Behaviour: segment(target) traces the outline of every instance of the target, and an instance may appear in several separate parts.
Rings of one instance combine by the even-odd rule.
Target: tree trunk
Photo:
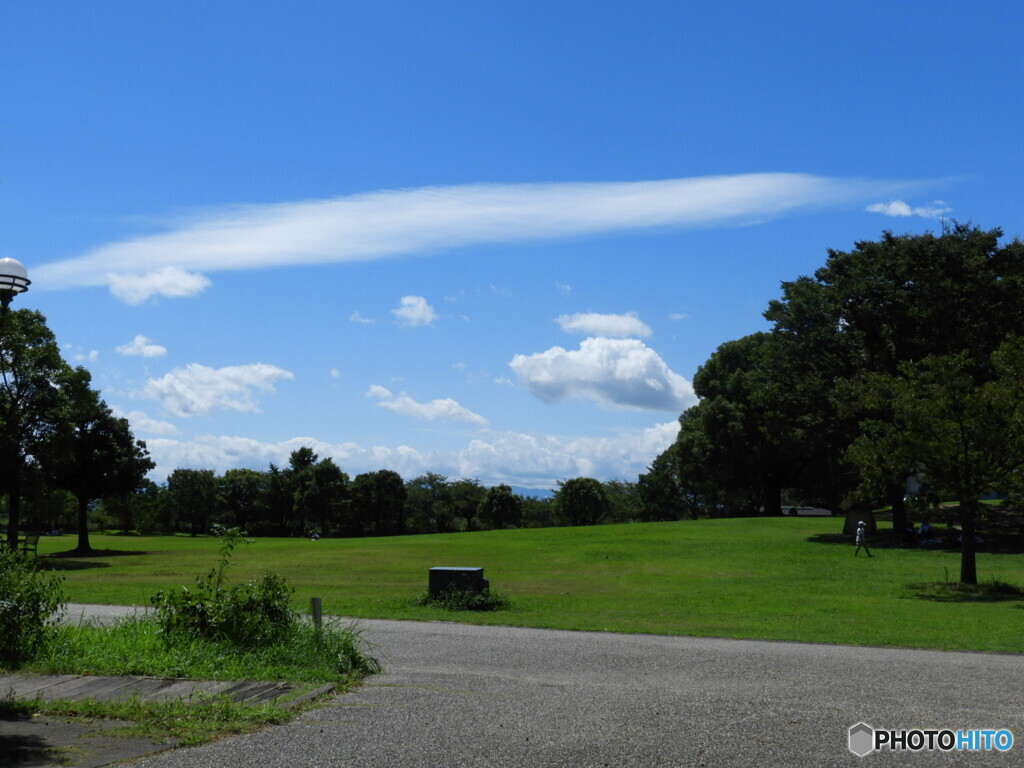
[[[20,464],[14,464],[14,469],[8,482],[8,517],[7,546],[12,551],[16,551],[18,547],[21,487],[20,478]]]
[[[77,497],[78,503],[78,544],[75,552],[78,554],[86,554],[91,553],[91,549],[88,532],[88,506],[89,500],[82,497]]]
[[[889,500],[892,511],[892,521],[894,533],[898,541],[904,541],[907,522],[907,512],[905,498],[905,493],[906,485],[904,480],[901,484],[894,484],[889,487]]]
[[[768,517],[777,517],[782,515],[782,492],[781,483],[776,475],[772,475],[767,480],[765,489],[764,510],[764,515]]]
[[[976,498],[961,494],[960,503],[960,513],[962,534],[961,539],[961,567],[960,584],[977,585],[976,558],[976,544],[975,540],[976,522],[978,502]]]

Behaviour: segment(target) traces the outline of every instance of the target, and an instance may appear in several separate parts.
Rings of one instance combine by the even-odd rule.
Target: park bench
[[[37,554],[37,549],[40,536],[37,534],[29,534],[19,539],[19,551],[27,554],[28,553]]]

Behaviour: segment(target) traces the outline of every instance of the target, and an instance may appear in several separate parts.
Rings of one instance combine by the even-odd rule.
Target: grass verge
[[[192,746],[225,736],[252,732],[268,726],[285,723],[294,717],[300,709],[290,710],[273,704],[251,705],[238,704],[223,696],[193,698],[187,701],[145,702],[135,699],[119,702],[99,701],[92,699],[76,701],[16,701],[9,698],[0,700],[0,717],[44,715],[65,718],[82,724],[101,719],[125,721],[123,725],[105,731],[106,735],[148,738],[163,741],[172,741],[181,746]]]

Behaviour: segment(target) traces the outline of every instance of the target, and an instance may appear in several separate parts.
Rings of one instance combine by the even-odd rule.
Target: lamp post
[[[14,297],[26,291],[31,282],[28,278],[27,269],[18,261],[11,258],[2,258],[0,262],[0,303],[4,312],[9,311],[9,306]]]
[[[0,317],[3,321],[0,325],[0,333],[6,335],[6,326],[9,319],[9,306],[14,297],[26,291],[31,282],[28,278],[27,271],[22,263],[12,258],[1,258],[0,263]],[[17,536],[21,487],[21,474],[20,457],[16,457],[13,462],[4,461],[9,476],[5,482],[8,499],[8,529],[7,546],[13,550],[17,549],[18,543]],[[3,387],[9,387],[7,374],[6,365],[4,363],[2,373]],[[2,449],[6,460],[9,446],[5,446]],[[5,428],[9,428],[10,424],[4,424]]]

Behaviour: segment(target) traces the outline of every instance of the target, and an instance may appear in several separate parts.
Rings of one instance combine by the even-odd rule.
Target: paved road
[[[285,726],[197,748],[165,753],[134,764],[153,768],[252,767],[466,768],[573,767],[744,766],[1024,765],[1024,656],[898,650],[801,644],[482,627],[442,623],[364,621],[363,626],[387,670],[353,693],[339,696]],[[1020,742],[1009,753],[876,753],[860,759],[847,750],[847,729],[859,721],[886,728],[1008,728]]]

